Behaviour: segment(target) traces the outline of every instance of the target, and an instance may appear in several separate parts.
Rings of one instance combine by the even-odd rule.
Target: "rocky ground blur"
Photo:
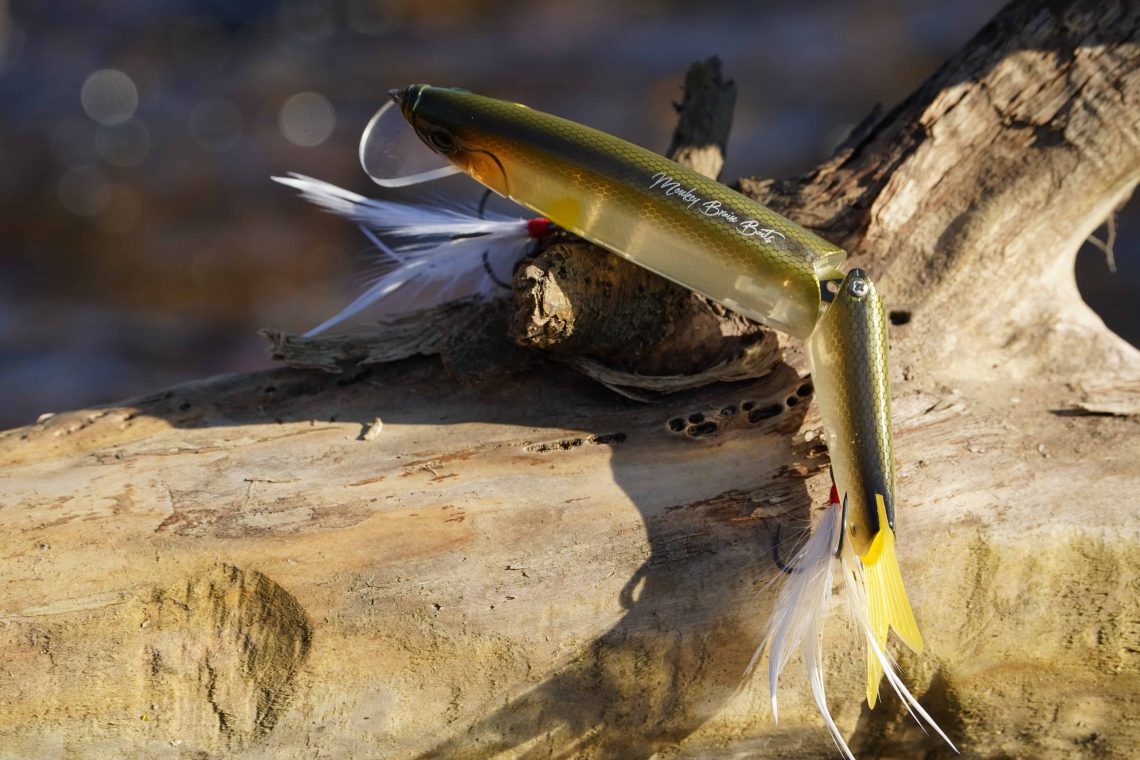
[[[820,160],[877,102],[890,106],[914,88],[998,9],[999,1],[897,0],[695,4],[644,0],[398,2],[377,0],[192,0],[62,4],[0,2],[0,387],[0,428],[31,422],[41,413],[120,399],[207,374],[268,366],[257,328],[306,329],[340,308],[352,290],[352,274],[368,246],[353,228],[316,210],[269,181],[270,175],[296,170],[367,193],[370,184],[355,162],[358,135],[390,87],[416,82],[461,86],[574,118],[656,149],[666,148],[684,71],[691,62],[717,53],[740,91],[725,177],[793,175]],[[1140,343],[1136,304],[1140,224],[1135,205],[1121,220],[1116,276],[1108,276],[1103,254],[1087,245],[1078,263],[1078,282],[1112,328]]]

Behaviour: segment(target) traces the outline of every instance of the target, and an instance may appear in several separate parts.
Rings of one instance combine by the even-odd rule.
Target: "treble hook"
[[[477,208],[477,213],[480,219],[485,219],[486,206],[492,194],[492,189],[486,189],[481,198]]]
[[[798,574],[803,572],[803,569],[786,564],[780,554],[780,540],[781,524],[777,523],[776,529],[773,534],[772,547],[773,560],[777,567],[785,574]]]

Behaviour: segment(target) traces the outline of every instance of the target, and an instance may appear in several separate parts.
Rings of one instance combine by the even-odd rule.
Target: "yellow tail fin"
[[[861,558],[866,596],[868,617],[873,634],[881,649],[885,652],[888,628],[892,629],[915,653],[922,653],[923,642],[902,581],[895,552],[895,536],[888,523],[883,495],[876,494],[877,507],[880,529],[867,553]],[[867,702],[874,709],[878,694],[878,685],[883,674],[882,664],[868,646],[867,659]]]

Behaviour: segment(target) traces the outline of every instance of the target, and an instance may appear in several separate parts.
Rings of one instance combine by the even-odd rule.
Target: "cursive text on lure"
[[[759,237],[763,242],[772,243],[778,238],[783,240],[786,236],[777,230],[760,226],[760,222],[754,219],[743,219],[731,209],[724,206],[722,202],[714,199],[706,200],[696,193],[695,187],[686,188],[672,176],[664,172],[658,172],[651,177],[650,189],[657,189],[667,197],[676,197],[689,208],[709,217],[722,218],[727,222],[736,226],[738,233],[745,237]]]

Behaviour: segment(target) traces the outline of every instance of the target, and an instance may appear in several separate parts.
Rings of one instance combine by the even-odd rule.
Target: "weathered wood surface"
[[[790,671],[778,725],[772,723],[762,682],[739,683],[772,601],[771,542],[776,526],[801,527],[826,494],[816,415],[793,345],[768,377],[670,395],[650,405],[629,402],[566,368],[532,359],[511,374],[488,372],[433,337],[445,356],[363,366],[341,361],[339,374],[293,369],[201,381],[116,407],[65,413],[0,436],[0,510],[4,579],[0,601],[0,757],[647,757],[832,757],[835,752],[796,673]],[[896,318],[892,336],[901,564],[928,644],[925,655],[900,657],[910,684],[968,757],[1134,757],[1140,745],[1140,467],[1140,354],[1109,333],[1080,300],[1072,276],[1074,251],[1140,180],[1140,12],[1133,3],[1014,3],[904,104],[861,128],[829,163],[796,182],[742,182],[747,190],[845,245],[875,275]],[[853,631],[837,617],[828,632],[829,694],[838,723],[864,758],[947,756],[888,699],[871,713],[861,701],[862,656]]]

